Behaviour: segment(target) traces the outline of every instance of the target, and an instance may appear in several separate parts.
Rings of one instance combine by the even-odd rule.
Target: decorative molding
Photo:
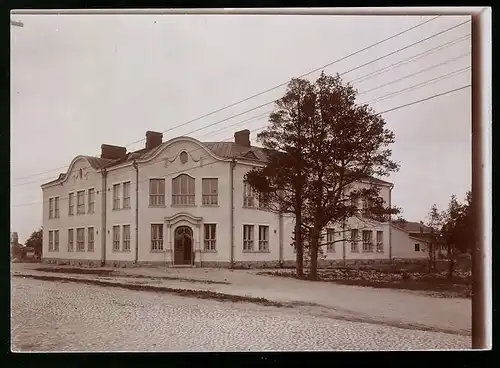
[[[179,151],[173,159],[170,159],[167,157],[164,158],[164,167],[168,167],[169,165],[170,164],[175,162],[179,157],[182,152],[186,152],[193,162],[197,163],[203,160],[202,159],[201,155],[199,159],[195,159],[191,153],[192,152],[183,149]]]
[[[186,212],[181,212],[172,216],[166,217],[165,218],[166,223],[169,228],[179,222],[184,221],[196,226],[198,229],[203,221],[203,217],[200,217],[194,216]]]

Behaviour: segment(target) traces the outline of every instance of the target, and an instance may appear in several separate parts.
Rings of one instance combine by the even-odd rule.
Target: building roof
[[[267,158],[264,147],[250,146],[250,147],[232,142],[199,142],[202,144],[215,155],[227,159],[241,159],[263,163],[267,162]],[[96,170],[109,168],[138,159],[147,159],[153,156],[164,147],[169,142],[163,142],[162,144],[152,149],[148,149],[144,148],[139,150],[127,153],[126,156],[120,159],[109,159],[92,156],[80,156],[87,159],[91,167]],[[372,177],[366,179],[375,183],[390,185],[392,183]],[[67,174],[61,173],[58,178],[43,185],[51,184],[64,179]]]
[[[398,223],[392,222],[393,225],[398,228],[408,233],[416,234],[420,234],[421,229],[422,229],[422,233],[429,233],[431,232],[431,228],[419,222],[414,222]]]

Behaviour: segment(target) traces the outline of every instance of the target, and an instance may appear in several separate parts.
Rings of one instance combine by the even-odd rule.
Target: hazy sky
[[[229,15],[13,15],[12,19],[23,21],[24,28],[11,27],[11,231],[18,231],[21,243],[42,224],[41,184],[54,178],[79,154],[99,155],[101,143],[126,145],[144,138],[146,130],[165,131],[164,140],[190,132],[280,97],[285,92],[283,87],[177,129],[173,127],[277,85],[370,45],[430,18],[417,16],[254,16]],[[395,132],[396,142],[393,146],[393,158],[401,163],[401,170],[389,178],[394,183],[393,204],[402,207],[404,218],[415,221],[424,220],[432,203],[445,208],[451,194],[457,194],[461,200],[471,185],[471,89],[467,88],[450,94],[384,114],[388,127]],[[448,47],[377,76],[353,83],[360,93],[385,84],[391,84],[360,95],[358,100],[363,103],[455,71],[460,71],[446,79],[370,104],[379,112],[470,84],[470,49],[470,37]],[[471,17],[441,16],[435,20],[382,44],[325,68],[328,74],[342,73],[465,21]],[[348,82],[410,57],[470,34],[470,22],[460,27],[341,76]],[[252,141],[268,119],[263,115],[273,107],[268,105],[189,135],[204,140],[230,140],[235,130],[246,128],[252,130]],[[393,83],[391,82],[443,62],[448,63]],[[128,146],[129,150],[143,148],[144,141]],[[261,117],[242,124],[236,124],[254,116]],[[319,75],[319,71],[307,77],[313,79]]]

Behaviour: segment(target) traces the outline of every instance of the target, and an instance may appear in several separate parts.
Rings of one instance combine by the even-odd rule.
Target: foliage
[[[296,214],[296,232],[305,230],[304,245],[310,248],[310,278],[317,278],[317,260],[321,245],[321,232],[329,224],[343,224],[352,216],[370,218],[376,221],[387,221],[389,216],[400,211],[394,208],[387,208],[379,193],[381,188],[373,184],[360,188],[354,185],[362,180],[369,182],[371,176],[386,176],[398,169],[398,164],[391,160],[391,150],[387,148],[394,140],[394,134],[385,127],[385,121],[366,105],[357,105],[355,101],[357,92],[351,85],[342,83],[340,76],[329,76],[323,73],[314,83],[299,79],[292,80],[284,97],[277,102],[275,111],[270,117],[271,126],[257,136],[271,155],[266,168],[253,170],[245,179],[259,192],[264,193],[277,210],[286,211]],[[361,200],[365,204],[364,213],[360,216],[357,205]]]
[[[43,242],[43,228],[39,228],[41,229],[34,231],[26,242],[25,244],[27,247],[31,247],[34,248],[36,256],[41,256],[42,254]]]
[[[427,216],[427,221],[426,225],[431,228],[431,231],[428,248],[428,255],[429,265],[428,269],[429,273],[435,269],[436,259],[436,250],[439,245],[440,241],[440,234],[439,234],[442,223],[443,217],[439,211],[437,205],[433,204]]]

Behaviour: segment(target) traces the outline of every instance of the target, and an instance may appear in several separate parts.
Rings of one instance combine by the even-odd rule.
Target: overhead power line
[[[313,73],[358,54],[381,44],[395,38],[412,30],[422,26],[440,17],[439,15],[424,21],[414,26],[408,28],[389,37],[383,39],[377,42],[343,57],[335,60],[320,67],[312,70],[297,77],[298,78],[302,78]],[[180,124],[163,131],[163,133],[176,129],[217,113],[225,110],[274,90],[275,90],[286,85],[290,82],[287,81],[241,100],[227,105],[223,107],[186,122]],[[50,170],[15,179],[16,180],[21,180],[69,167],[66,165]],[[142,142],[145,139],[141,139],[128,144],[124,146],[127,147],[136,143]],[[273,101],[261,106],[264,106],[275,102]],[[256,108],[245,111],[247,112],[255,110]],[[243,113],[236,115],[237,117]]]
[[[403,108],[417,104],[446,95],[462,90],[471,86],[470,84],[464,86],[454,89],[438,94],[433,95],[426,98],[409,103],[397,106],[393,108],[385,110],[376,114],[380,115]],[[216,162],[208,162],[210,163],[199,165],[201,166],[195,166],[191,168],[181,170],[161,176],[159,177],[166,177],[174,175],[183,173],[197,168],[214,164]],[[40,204],[47,203],[47,201],[38,201],[40,202],[35,202],[23,204],[11,205],[11,207],[20,207]],[[264,129],[267,126],[265,125],[254,130]],[[61,199],[68,199],[68,197],[61,197]],[[144,182],[148,180],[139,181],[139,183]],[[197,149],[191,151],[199,150],[201,148],[197,148]]]

